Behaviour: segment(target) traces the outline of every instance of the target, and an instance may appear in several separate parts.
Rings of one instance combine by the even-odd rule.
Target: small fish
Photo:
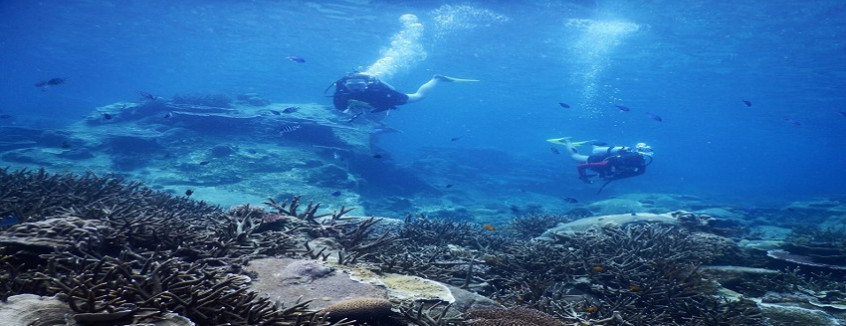
[[[451,184],[447,184],[443,187],[448,188],[450,188],[454,186]]]
[[[191,189],[187,189],[185,192],[185,195],[189,197],[195,192]]]
[[[173,113],[169,111],[170,112],[164,113],[166,114],[162,117],[166,119],[173,117]]]
[[[204,166],[209,164],[211,162],[207,161],[203,161],[198,163],[200,166]]]
[[[603,272],[605,270],[604,266],[598,265],[596,265],[592,267],[592,270],[595,272]]]
[[[553,147],[550,147],[550,150],[553,154],[558,155],[560,154],[560,152],[557,148]]]
[[[454,142],[459,140],[463,137],[459,136],[458,137],[454,137],[450,138],[450,141]]]
[[[598,308],[594,306],[589,306],[591,307],[587,307],[586,306],[585,311],[590,312],[594,312],[598,310]]]
[[[568,203],[578,203],[578,200],[574,198],[570,197],[566,197],[568,198],[564,198],[564,201]]]
[[[631,216],[637,216],[637,213],[633,211],[633,212],[630,213]]]
[[[621,105],[615,105],[616,109],[617,108],[621,111],[627,112],[631,110],[629,107]]]
[[[70,143],[66,141],[63,141],[61,145],[61,148],[66,149],[68,149],[72,147]]]
[[[563,108],[570,108],[571,106],[566,103],[560,102],[559,101],[559,105]]]
[[[274,110],[268,110],[274,115],[280,115],[282,114],[278,111]]]
[[[108,120],[110,120],[114,117],[111,114],[107,113],[103,113],[102,115],[103,119]]]
[[[6,218],[0,219],[0,226],[8,226],[16,224],[22,221],[19,218],[15,217],[8,217]]]
[[[159,97],[154,95],[143,91],[139,91],[139,93],[143,100],[144,99],[150,101],[156,101],[162,98]]]
[[[592,140],[591,145],[598,146],[607,146],[608,144],[607,142],[599,141],[593,141]]]
[[[332,191],[331,196],[336,197],[340,196],[342,194],[340,190],[337,190],[333,192]]]
[[[784,117],[783,120],[789,123],[794,126],[800,126],[803,124],[799,121],[791,118]]]
[[[483,224],[483,228],[486,230],[491,231],[495,231],[495,227],[493,225],[489,224]]]
[[[844,117],[846,117],[846,111],[839,111],[839,114]]]
[[[650,117],[652,119],[656,121],[661,122],[663,121],[662,117],[661,117],[658,115],[652,113],[646,112],[646,115]]]
[[[299,56],[293,55],[287,57],[288,60],[299,63],[305,63],[306,61],[305,59]]]
[[[338,152],[334,152],[332,153],[333,155],[333,159],[338,160],[343,160],[343,158]]]
[[[7,114],[0,114],[0,119],[10,119],[14,116]]]
[[[642,287],[638,285],[630,285],[628,286],[629,290],[636,292],[642,290]]]
[[[295,131],[301,128],[301,125],[297,124],[288,124],[290,125],[285,125],[280,128],[279,133],[280,135],[284,135]]]
[[[64,83],[65,82],[65,78],[54,78],[44,81],[40,81],[36,83],[35,84],[36,87],[42,87],[59,85]]]
[[[286,107],[286,108],[282,110],[282,113],[288,114],[296,112],[301,108],[294,106],[290,107]]]
[[[380,154],[374,154],[372,157],[376,159],[380,159],[384,157]]]
[[[742,102],[746,107],[750,107],[752,106],[752,102],[748,100],[742,100]]]

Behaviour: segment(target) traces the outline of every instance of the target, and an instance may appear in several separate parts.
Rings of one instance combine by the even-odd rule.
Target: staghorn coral
[[[11,245],[17,245],[38,251],[48,252],[54,249],[65,250],[74,247],[90,250],[97,250],[102,249],[106,239],[113,236],[114,230],[105,222],[97,220],[84,220],[77,217],[53,218],[45,220],[18,224],[12,226],[0,234],[0,244]]]
[[[340,211],[324,214],[316,214],[320,204],[309,203],[303,212],[299,212],[301,197],[295,196],[289,200],[279,203],[271,198],[265,204],[278,211],[270,216],[283,216],[293,218],[300,221],[310,236],[315,237],[326,237],[334,239],[343,249],[338,252],[338,263],[343,264],[355,263],[359,259],[365,257],[378,248],[399,240],[392,235],[390,229],[379,236],[373,236],[374,226],[382,220],[374,217],[362,218],[345,217],[353,209],[341,207]],[[316,252],[306,243],[305,247],[307,256],[312,259],[321,258],[325,261],[329,255],[323,253],[326,247]]]
[[[531,215],[519,216],[512,219],[508,225],[510,229],[514,231],[517,238],[524,239],[528,239],[539,236],[549,229],[553,227],[559,223],[571,221],[573,219],[566,216],[552,215]]]
[[[425,217],[413,218],[409,216],[401,227],[396,232],[396,237],[404,241],[397,241],[381,248],[366,260],[377,264],[382,271],[419,276],[468,289],[478,290],[487,286],[486,275],[489,261],[493,262],[498,260],[496,253],[513,241],[506,235],[462,222],[453,222],[441,219],[430,219]]]
[[[194,217],[204,217],[221,213],[219,208],[213,205],[155,191],[137,182],[128,182],[116,177],[99,177],[91,173],[79,175],[73,174],[52,174],[44,170],[20,170],[12,171],[3,167],[0,171],[0,216],[12,216],[20,218],[24,222],[32,222],[71,212],[83,219],[104,219],[111,215],[141,214],[156,215],[167,217],[190,215]]]
[[[464,325],[464,318],[458,313],[454,311],[452,304],[443,304],[440,302],[430,303],[419,301],[413,302],[404,302],[399,305],[398,309],[402,316],[410,325],[431,326],[449,326]]]
[[[57,295],[73,309],[73,317],[77,322],[115,325],[155,321],[171,313],[178,313],[201,325],[231,324],[236,325],[314,326],[332,324],[307,309],[307,301],[284,308],[246,288],[249,278],[239,274],[244,262],[252,258],[296,252],[294,238],[300,226],[283,225],[275,229],[259,230],[266,216],[257,216],[262,212],[248,207],[227,212],[208,204],[153,191],[138,183],[125,182],[117,178],[67,174],[59,175],[38,171],[0,169],[0,212],[21,218],[24,223],[0,229],[0,298],[22,293]],[[335,325],[350,325],[347,321]]]
[[[282,307],[246,288],[243,276],[226,273],[224,268],[212,268],[205,264],[189,263],[173,258],[155,254],[149,256],[125,252],[124,257],[103,257],[55,255],[51,260],[52,269],[58,272],[53,275],[38,273],[36,277],[48,283],[48,292],[57,294],[77,313],[73,316],[80,323],[103,322],[121,324],[130,321],[145,321],[156,320],[171,311],[189,318],[199,325],[218,325],[222,324],[245,325],[321,325],[323,320],[306,309],[306,302],[288,308]]]
[[[757,311],[744,305],[736,311],[729,309],[730,305],[712,297],[713,287],[706,281],[697,266],[713,258],[713,245],[708,237],[698,237],[683,229],[676,227],[646,224],[621,227],[611,227],[556,237],[552,244],[538,246],[527,252],[528,257],[504,264],[505,268],[515,269],[526,264],[525,258],[541,258],[548,267],[540,272],[534,272],[531,267],[522,267],[516,275],[504,279],[509,281],[498,284],[499,289],[513,288],[517,291],[504,298],[517,301],[538,301],[542,298],[553,296],[551,283],[564,283],[556,291],[588,295],[596,303],[578,314],[596,320],[616,319],[614,314],[619,314],[619,319],[636,324],[657,324],[687,321],[693,324],[715,319],[691,307],[719,307],[708,311],[723,311],[718,316],[727,317],[731,312],[740,315],[736,320],[746,318],[744,322],[737,325],[755,324]],[[557,311],[558,315],[574,317],[567,311]],[[506,271],[494,268],[501,273]]]
[[[406,241],[389,246],[369,260],[376,263],[382,270],[422,276],[474,289],[508,306],[534,306],[571,323],[620,324],[668,324],[689,321],[692,326],[702,324],[707,320],[740,320],[739,325],[753,325],[759,318],[754,307],[721,301],[711,296],[715,288],[696,267],[737,248],[719,238],[689,232],[679,226],[665,226],[656,224],[617,226],[558,235],[550,241],[504,241],[502,245],[478,250],[478,242],[486,241],[484,233],[472,235],[430,220],[405,225],[412,230],[397,231]],[[438,229],[455,236],[436,237]],[[712,307],[707,311],[696,310],[690,307]]]

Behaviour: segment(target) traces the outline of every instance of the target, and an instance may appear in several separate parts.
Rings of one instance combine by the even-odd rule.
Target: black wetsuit
[[[339,110],[346,110],[349,105],[348,100],[354,100],[361,101],[366,103],[373,107],[372,112],[376,112],[396,109],[397,105],[407,104],[409,97],[405,94],[397,91],[390,86],[380,81],[376,77],[364,74],[354,73],[346,76],[335,82],[335,92],[333,96],[334,107]],[[358,87],[347,87],[355,84]]]
[[[611,181],[636,176],[645,173],[648,162],[644,155],[626,148],[619,149],[616,154],[610,154],[613,147],[608,149],[608,153],[589,156],[586,163],[581,164],[577,167],[581,179],[587,181],[588,177],[586,173],[586,169],[590,169],[598,173],[600,178]]]

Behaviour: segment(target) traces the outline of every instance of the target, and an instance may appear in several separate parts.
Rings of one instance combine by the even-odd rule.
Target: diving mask
[[[361,78],[350,78],[352,79],[348,79],[344,82],[344,86],[348,89],[352,91],[361,91],[365,90],[368,86],[368,80]]]
[[[639,153],[646,155],[652,155],[653,151],[650,146],[645,143],[639,143],[635,145],[635,150]]]

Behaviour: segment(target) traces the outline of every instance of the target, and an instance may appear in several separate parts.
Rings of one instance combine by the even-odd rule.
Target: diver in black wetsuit
[[[440,82],[455,82],[476,81],[478,80],[453,78],[441,75],[435,75],[428,81],[419,87],[415,93],[409,94],[402,93],[396,90],[391,86],[381,81],[375,76],[368,74],[359,72],[355,72],[347,75],[332,84],[336,87],[333,96],[333,103],[335,108],[342,111],[346,111],[353,106],[360,106],[360,104],[353,102],[349,102],[352,100],[364,103],[370,106],[370,113],[378,112],[396,109],[396,106],[412,102],[420,101]]]
[[[634,147],[614,146],[610,147],[594,145],[590,155],[579,154],[570,141],[565,139],[565,143],[569,150],[573,159],[581,163],[577,167],[579,175],[579,179],[586,183],[593,183],[592,177],[596,176],[605,182],[597,192],[601,192],[610,182],[621,179],[628,178],[640,175],[646,173],[646,168],[652,161],[653,149],[644,143],[639,143]],[[587,169],[598,173],[593,175],[587,175]]]

